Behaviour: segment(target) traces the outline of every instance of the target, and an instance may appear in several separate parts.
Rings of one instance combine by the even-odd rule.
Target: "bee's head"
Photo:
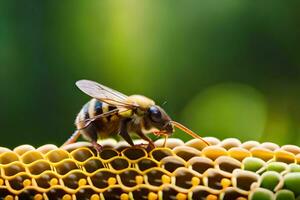
[[[174,131],[174,127],[172,123],[171,124],[171,119],[165,111],[160,107],[156,105],[153,105],[149,107],[146,114],[147,121],[152,127],[164,132],[169,135],[173,133]]]

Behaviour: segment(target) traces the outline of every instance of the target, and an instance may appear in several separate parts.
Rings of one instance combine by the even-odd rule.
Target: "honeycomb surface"
[[[45,199],[80,200],[148,199],[152,200],[161,199],[193,199],[198,200],[234,199],[238,200],[251,199],[300,199],[300,147],[291,145],[279,146],[273,143],[259,143],[255,141],[249,141],[242,143],[237,139],[231,138],[221,141],[216,138],[209,137],[204,139],[211,144],[207,147],[202,141],[194,139],[185,143],[178,139],[168,139],[166,146],[162,148],[163,140],[156,141],[156,148],[148,153],[143,146],[128,147],[125,142],[117,142],[111,139],[103,142],[104,150],[98,154],[87,142],[81,142],[60,148],[50,144],[35,148],[29,145],[21,145],[12,150],[0,146],[0,199],[11,200],[28,199],[41,200]]]

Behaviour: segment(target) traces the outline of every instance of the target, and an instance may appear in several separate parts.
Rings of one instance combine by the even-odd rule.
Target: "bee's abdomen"
[[[77,129],[81,129],[85,126],[88,121],[88,120],[107,112],[117,108],[114,106],[112,106],[105,103],[97,100],[98,99],[92,99],[84,105],[79,113],[76,118],[75,123],[77,127]],[[103,121],[108,121],[110,120],[110,116],[101,118],[102,120]]]

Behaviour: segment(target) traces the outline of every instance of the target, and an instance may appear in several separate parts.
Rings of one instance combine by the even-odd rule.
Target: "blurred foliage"
[[[80,108],[89,98],[73,86],[75,81],[83,78],[95,80],[127,94],[139,93],[154,98],[159,105],[166,101],[165,108],[175,120],[181,121],[204,136],[234,137],[264,141],[273,141],[279,144],[289,143],[300,144],[300,56],[300,17],[298,1],[249,2],[227,0],[223,1],[139,1],[135,0],[121,1],[15,1],[0,1],[0,71],[1,113],[0,122],[2,134],[0,145],[10,147],[25,143],[36,145],[51,143],[61,144],[74,130],[73,121]],[[176,137],[183,135],[176,133]]]

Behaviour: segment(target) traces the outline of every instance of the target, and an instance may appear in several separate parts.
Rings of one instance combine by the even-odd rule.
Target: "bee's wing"
[[[87,80],[80,80],[76,82],[76,86],[82,91],[88,95],[101,101],[112,105],[119,106],[131,107],[135,107],[138,105],[136,105],[125,103],[125,101],[127,98],[127,96],[117,91],[105,86],[93,81]]]

